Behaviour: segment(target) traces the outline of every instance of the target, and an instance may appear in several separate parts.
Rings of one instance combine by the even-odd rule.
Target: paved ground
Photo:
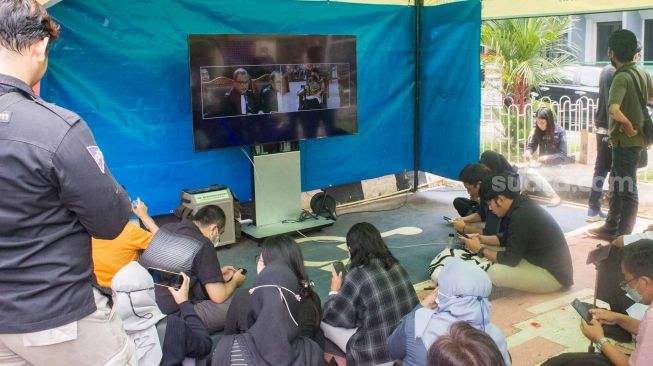
[[[542,166],[537,169],[553,186],[563,199],[570,202],[586,205],[589,197],[589,190],[591,186],[594,168],[594,165],[578,164],[565,164],[567,165],[552,166],[548,167]],[[638,186],[640,206],[639,211],[640,215],[653,218],[653,182],[645,182],[639,181]],[[607,212],[608,204],[607,200],[608,186],[607,182],[604,186],[604,200],[603,207]]]
[[[354,207],[339,211],[340,216],[334,225],[319,232],[309,234],[307,238],[296,236],[302,248],[309,274],[323,300],[327,297],[330,275],[331,261],[347,259],[344,237],[347,231],[354,223],[365,221],[372,223],[379,228],[392,252],[406,268],[417,290],[431,285],[426,269],[434,255],[443,248],[450,229],[442,220],[443,215],[455,215],[451,202],[455,196],[465,196],[464,190],[456,187],[441,187],[430,191],[400,196]],[[544,295],[536,295],[506,290],[502,296],[492,301],[492,319],[508,337],[510,351],[516,366],[536,365],[561,352],[587,350],[588,343],[578,330],[579,317],[568,305],[576,297],[590,302],[593,293],[595,273],[594,267],[585,264],[587,253],[601,241],[586,236],[585,231],[590,226],[585,223],[586,207],[565,204],[552,208],[547,208],[560,224],[568,239],[574,266],[574,286],[566,291]],[[254,270],[254,256],[260,251],[256,243],[242,238],[237,244],[217,250],[222,264],[232,264]],[[637,230],[641,230],[652,221],[640,218],[637,223]],[[246,284],[250,284],[254,277],[250,274]]]

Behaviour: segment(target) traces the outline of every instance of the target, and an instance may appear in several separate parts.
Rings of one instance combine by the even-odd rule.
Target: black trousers
[[[631,234],[635,225],[638,208],[638,200],[637,179],[636,175],[642,147],[613,147],[612,152],[612,161],[611,176],[610,180],[611,186],[610,208],[606,222],[606,229],[612,231],[617,235],[624,235]]]
[[[473,213],[478,212],[479,207],[479,203],[468,198],[460,197],[456,197],[453,202],[454,207],[461,217],[467,216]]]
[[[612,150],[609,144],[609,139],[608,135],[596,134],[597,142],[597,154],[595,164],[590,196],[589,199],[589,207],[591,210],[598,211],[601,209],[601,202],[602,191],[606,177],[612,166]]]

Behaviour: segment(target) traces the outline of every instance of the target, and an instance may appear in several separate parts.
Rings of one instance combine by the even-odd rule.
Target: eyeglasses
[[[632,279],[628,280],[621,281],[619,285],[622,290],[625,290],[626,287],[629,286],[630,282],[631,282],[640,278],[642,276],[637,276],[639,277],[630,278]]]

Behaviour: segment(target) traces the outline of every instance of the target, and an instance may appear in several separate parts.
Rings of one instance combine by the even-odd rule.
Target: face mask
[[[629,286],[625,286],[625,288],[623,290],[626,292],[627,296],[637,303],[642,303],[643,299],[641,295],[633,288]]]

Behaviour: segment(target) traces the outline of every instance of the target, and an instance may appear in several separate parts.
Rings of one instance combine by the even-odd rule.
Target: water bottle
[[[456,242],[454,233],[450,233],[449,235],[448,242],[448,248],[451,249],[455,249],[456,245]]]

